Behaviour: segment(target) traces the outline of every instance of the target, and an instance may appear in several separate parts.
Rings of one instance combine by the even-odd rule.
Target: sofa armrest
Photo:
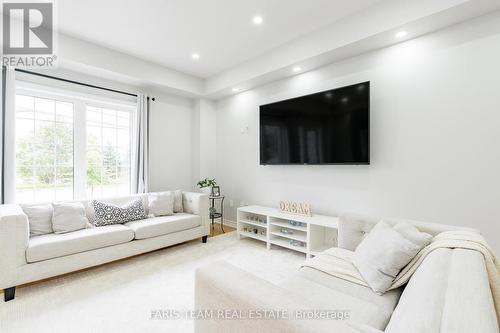
[[[209,318],[195,320],[195,332],[211,333],[228,332],[314,332],[357,333],[364,332],[359,329],[349,326],[349,320],[325,319],[314,320],[308,319],[298,319],[296,315],[297,311],[332,311],[345,309],[319,309],[293,293],[269,282],[256,277],[227,263],[220,261],[198,269],[195,276],[195,312],[200,313],[211,313]],[[274,313],[282,318],[272,318]],[[264,319],[266,310],[269,315]]]
[[[209,207],[209,199],[207,194],[194,192],[183,192],[183,201],[184,211],[187,213],[198,215],[200,216],[202,221],[202,225],[205,229],[205,234],[209,236],[210,230]]]
[[[28,219],[19,205],[11,204],[0,205],[0,289],[8,288],[14,286],[17,279],[18,267],[26,264],[26,250],[28,246],[29,236],[29,228]]]

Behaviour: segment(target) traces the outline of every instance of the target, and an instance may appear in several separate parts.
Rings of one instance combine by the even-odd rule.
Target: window
[[[73,199],[73,104],[50,99],[39,98],[23,95],[16,95],[16,198],[21,202],[30,202]]]
[[[131,193],[131,155],[133,140],[132,131],[136,105],[114,103],[104,100],[68,96],[49,92],[18,88],[16,98],[16,201],[20,203],[37,202],[46,202],[58,200],[88,199],[126,194]]]
[[[87,146],[87,168],[86,172],[87,176],[87,197],[103,197],[116,195],[116,193],[127,193],[130,188],[130,154],[131,132],[130,113],[128,112],[93,107],[88,105],[86,110],[87,120],[87,134],[86,138]]]

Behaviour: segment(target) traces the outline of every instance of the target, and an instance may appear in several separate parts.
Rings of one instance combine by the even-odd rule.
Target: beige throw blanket
[[[428,254],[437,249],[442,248],[460,248],[474,250],[480,252],[484,257],[498,320],[500,320],[500,263],[494,253],[485,240],[480,234],[467,231],[448,231],[441,233],[434,237],[431,243],[420,251],[398,274],[394,280],[389,290],[395,289],[403,285],[408,282],[412,275],[418,268]],[[353,256],[354,252],[339,248],[332,248],[305,262],[301,267],[310,267],[339,278],[368,287],[368,286],[356,268],[353,263]]]

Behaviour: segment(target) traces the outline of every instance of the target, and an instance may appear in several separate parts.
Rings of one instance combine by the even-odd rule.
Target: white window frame
[[[92,199],[86,197],[86,189],[87,177],[86,173],[87,165],[86,154],[87,150],[86,127],[87,127],[86,114],[87,106],[112,109],[112,110],[130,112],[130,150],[129,154],[130,168],[130,186],[129,193],[133,193],[133,179],[135,160],[136,133],[135,126],[137,119],[137,104],[132,102],[103,96],[66,90],[19,80],[16,80],[16,95],[23,95],[71,103],[74,105],[73,114],[73,200],[81,200]],[[15,161],[14,159],[14,170],[16,170]]]
[[[132,167],[133,163],[135,136],[134,124],[137,118],[137,108],[135,105],[133,108],[121,105],[116,105],[110,106],[109,104],[96,101],[88,101],[83,104],[78,105],[81,111],[80,114],[84,114],[83,124],[85,124],[81,130],[80,137],[79,136],[80,143],[83,141],[82,147],[80,147],[85,149],[81,151],[83,156],[79,156],[79,161],[75,159],[74,164],[79,163],[79,168],[82,164],[84,167],[78,170],[80,176],[81,178],[83,173],[84,184],[79,184],[77,193],[76,189],[74,196],[77,197],[86,199],[86,191],[87,187],[86,180],[86,168],[87,162],[86,158],[87,144],[86,128],[87,126],[86,115],[87,107],[107,108],[118,111],[130,112],[131,116],[129,117],[130,139],[129,146],[130,144],[129,157],[129,195],[133,192],[132,185],[133,187],[133,179],[132,181],[133,172]],[[75,179],[76,177],[76,170],[75,172]]]

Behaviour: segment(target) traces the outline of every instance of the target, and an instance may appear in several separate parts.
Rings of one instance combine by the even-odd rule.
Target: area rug
[[[194,301],[194,272],[197,267],[205,266],[219,260],[224,260],[259,277],[274,283],[279,283],[294,273],[305,259],[305,255],[278,247],[267,250],[264,243],[250,239],[238,240],[235,231],[209,239],[205,245],[197,240],[139,256],[20,288],[16,292],[16,299],[6,303],[0,300],[0,332],[5,333],[38,332],[179,332],[193,332],[193,321],[178,319],[153,319],[153,311],[162,310],[184,311],[193,309]]]

